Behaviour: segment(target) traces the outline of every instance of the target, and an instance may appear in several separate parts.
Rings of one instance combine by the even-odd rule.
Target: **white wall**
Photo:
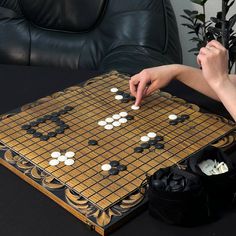
[[[179,31],[183,54],[183,64],[184,64],[197,67],[196,61],[196,57],[191,51],[189,54],[188,50],[194,47],[196,45],[189,41],[189,40],[192,36],[187,33],[188,29],[180,24],[186,22],[183,18],[180,17],[180,15],[183,15],[183,9],[197,10],[201,11],[202,8],[198,5],[193,3],[189,0],[171,0],[172,5],[174,9],[177,19]],[[215,17],[217,11],[220,11],[221,7],[221,0],[208,0],[207,4],[206,5],[206,19],[208,19],[213,16]],[[236,13],[236,1],[235,4],[232,6],[228,16],[230,17],[231,15]]]

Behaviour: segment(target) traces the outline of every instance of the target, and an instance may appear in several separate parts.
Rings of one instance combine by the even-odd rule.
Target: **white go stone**
[[[104,120],[108,123],[111,123],[115,120],[111,117],[109,117]]]
[[[147,142],[151,139],[147,136],[143,136],[139,139],[143,142]]]
[[[118,121],[115,121],[111,124],[115,127],[117,127],[121,125],[122,124]]]
[[[102,170],[105,171],[109,171],[111,169],[111,165],[109,164],[103,164],[101,167]]]
[[[118,92],[118,89],[114,87],[115,88],[111,88],[110,91],[114,93]]]
[[[135,105],[133,105],[132,104],[131,109],[136,110],[140,109],[140,107]]]
[[[127,119],[126,118],[123,118],[119,119],[119,121],[121,124],[126,123],[127,123]]]
[[[51,155],[52,158],[57,158],[62,154],[59,152],[52,152]]]
[[[171,120],[176,120],[178,118],[177,115],[173,114],[172,114],[167,117]]]
[[[49,161],[49,165],[51,166],[55,166],[59,164],[59,160],[57,159],[53,159]]]
[[[57,160],[61,162],[65,162],[63,161],[67,160],[67,157],[63,155],[62,155],[60,156],[59,156]]]
[[[108,124],[103,127],[107,130],[109,130],[113,129],[113,125],[109,124]]]
[[[71,151],[69,151],[65,153],[65,155],[67,158],[71,158],[75,156],[75,153]]]
[[[98,122],[98,125],[101,126],[105,126],[107,123],[108,122],[102,120]]]
[[[150,132],[146,135],[150,138],[155,138],[156,137],[156,133],[152,132]]]
[[[65,160],[64,164],[68,166],[70,166],[74,164],[74,160],[72,159],[69,159]]]
[[[120,112],[119,115],[122,117],[126,117],[128,114],[129,113],[122,111],[124,112]]]
[[[117,120],[121,118],[122,117],[118,114],[115,114],[111,117],[115,120]]]
[[[116,95],[115,98],[117,100],[122,100],[123,98],[123,96],[121,95]]]
[[[221,173],[225,173],[229,171],[227,170],[229,170],[227,165],[225,163],[223,164],[219,167],[220,174]]]

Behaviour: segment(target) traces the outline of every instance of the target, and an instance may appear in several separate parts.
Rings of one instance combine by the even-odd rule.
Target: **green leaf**
[[[190,1],[199,5],[203,6],[208,0],[192,0]]]
[[[187,9],[185,9],[183,10],[186,15],[190,16],[192,13],[193,12]]]
[[[196,16],[195,15],[199,14],[197,13],[199,12],[195,10],[193,11],[186,9],[182,10],[184,11],[184,13],[192,18]]]
[[[196,34],[196,32],[195,31],[192,31],[188,32],[188,34]]]
[[[203,22],[205,22],[205,14],[198,14],[196,17],[197,19]]]
[[[229,20],[229,24],[228,28],[229,30],[232,29],[236,22],[236,14],[234,14]]]
[[[180,15],[181,17],[191,22],[193,22],[193,20],[191,18],[184,15]]]

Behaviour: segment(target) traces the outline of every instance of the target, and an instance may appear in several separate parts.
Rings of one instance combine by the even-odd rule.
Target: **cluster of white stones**
[[[51,153],[51,157],[54,158],[50,160],[49,163],[50,166],[57,166],[60,162],[64,162],[65,165],[69,166],[73,165],[75,161],[73,160],[75,159],[71,159],[75,156],[75,153],[71,151],[66,152],[65,154],[61,154],[60,152],[56,151]]]
[[[156,133],[152,132],[150,132],[145,136],[143,136],[139,139],[143,142],[147,142],[151,139],[156,137]]]
[[[228,166],[223,162],[218,162],[215,160],[207,159],[209,160],[205,160],[198,164],[199,167],[203,173],[209,176],[214,175],[222,174],[226,172],[228,172]]]
[[[111,130],[115,127],[117,127],[121,125],[122,124],[127,123],[128,120],[124,117],[127,117],[128,115],[128,113],[124,111],[120,112],[119,114],[115,114],[110,117],[105,118],[105,120],[102,120],[98,121],[98,125],[101,126],[102,126],[107,130]]]

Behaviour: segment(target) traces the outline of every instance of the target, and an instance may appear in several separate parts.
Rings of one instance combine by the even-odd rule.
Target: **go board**
[[[58,93],[52,97],[48,97],[35,104],[24,106],[20,112],[6,117],[0,121],[0,143],[2,144],[1,163],[54,200],[84,222],[92,229],[103,235],[109,232],[135,211],[139,209],[146,201],[145,196],[146,188],[144,183],[146,175],[150,175],[160,168],[177,164],[203,148],[221,139],[233,130],[233,126],[194,110],[176,101],[164,93],[159,91],[144,100],[140,109],[136,110],[130,109],[134,103],[133,98],[129,96],[128,77],[113,71],[112,73],[100,76],[89,81],[83,87],[75,86]],[[99,121],[105,121],[115,115],[124,113],[131,118],[107,130],[104,125],[99,125]],[[146,145],[140,139],[151,133],[159,136],[158,145],[146,147],[138,151],[136,149]],[[187,118],[176,123],[171,123],[168,116],[174,114],[178,117],[186,116]],[[119,163],[122,168],[114,173],[108,171],[112,164]],[[61,161],[54,161],[51,165],[53,158],[51,154],[56,152],[60,154]],[[73,154],[70,163],[66,163],[64,155],[69,152]],[[115,100],[116,95],[127,94],[128,99]],[[62,124],[65,128],[60,132],[54,133]],[[103,169],[104,165],[108,165],[108,170]],[[115,164],[112,169],[120,169]],[[116,93],[110,91],[116,87]],[[91,141],[96,141],[95,145],[91,145]],[[31,132],[31,126],[36,128]],[[42,135],[48,137],[42,140]],[[39,133],[38,137],[35,133]]]

